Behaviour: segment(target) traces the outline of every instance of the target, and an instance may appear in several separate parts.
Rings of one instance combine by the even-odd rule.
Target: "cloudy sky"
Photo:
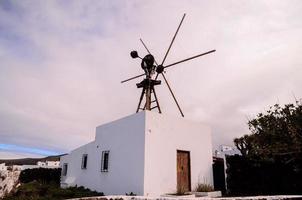
[[[213,131],[213,139],[215,147],[221,144],[232,144],[233,138],[248,133],[246,122],[250,118],[263,111],[273,104],[294,102],[294,96],[298,99],[302,97],[302,11],[302,1],[286,1],[282,0],[266,1],[215,1],[188,0],[184,1],[128,1],[106,0],[84,1],[13,1],[0,0],[0,158],[10,158],[26,156],[40,156],[63,153],[93,140],[96,126],[134,113],[137,105],[140,92],[135,85],[141,79],[122,84],[121,80],[142,73],[139,60],[130,59],[129,52],[136,49],[142,57],[147,53],[138,40],[142,37],[157,60],[161,61],[184,12],[187,16],[165,63],[168,64],[196,54],[216,49],[216,52],[187,63],[168,69],[166,75],[185,114],[185,118],[209,124]],[[157,90],[163,113],[167,115],[179,115],[177,108],[165,85],[161,85]]]

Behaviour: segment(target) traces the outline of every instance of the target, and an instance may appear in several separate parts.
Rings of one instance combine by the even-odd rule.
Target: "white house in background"
[[[6,166],[6,164],[5,163],[1,163],[0,166],[0,171],[5,171],[9,168],[8,167],[12,169],[10,170],[17,171],[21,171],[26,169],[43,168],[59,168],[60,166],[60,161],[49,161],[41,162],[43,161],[38,161],[36,165],[18,165]]]
[[[42,167],[46,166],[46,162],[38,161],[37,164],[38,166]]]
[[[43,161],[38,161],[37,164],[39,167],[52,168],[59,168],[60,166],[60,161],[49,161],[41,162]]]
[[[60,166],[60,161],[48,161],[42,162],[44,161],[38,161],[36,165],[14,165],[12,166],[13,170],[18,171],[18,170],[20,171],[28,169],[43,168],[51,168],[49,169],[59,168]]]
[[[60,161],[46,161],[46,165],[49,167],[60,167]]]
[[[148,111],[144,111],[97,127],[96,130],[95,140],[72,151],[67,155],[61,157],[61,165],[62,169],[61,186],[65,187],[77,185],[86,187],[109,195],[118,194],[122,195],[132,192],[138,195],[147,195],[151,196],[169,193],[175,193],[177,189],[192,190],[198,183],[202,183],[206,180],[208,184],[213,184],[212,163],[212,153],[211,132],[210,128],[206,125],[181,118],[169,117],[165,115]]]
[[[60,161],[45,161],[47,162],[38,161],[36,165],[21,165],[21,170],[29,169],[40,168],[51,168],[49,169],[59,168],[60,166]]]

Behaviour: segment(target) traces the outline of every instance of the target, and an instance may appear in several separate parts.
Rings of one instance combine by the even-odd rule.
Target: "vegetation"
[[[102,196],[105,194],[94,191],[91,191],[83,187],[78,187],[60,188],[60,177],[61,169],[54,169],[39,168],[35,169],[29,169],[22,171],[19,178],[20,186],[13,191],[2,200],[58,200],[71,198],[75,198],[97,196]]]
[[[296,102],[296,104],[288,104],[283,107],[277,104],[271,107],[266,113],[262,113],[258,114],[256,118],[249,121],[248,124],[252,134],[243,136],[243,137],[235,139],[234,142],[236,146],[240,151],[244,157],[255,158],[270,159],[275,160],[281,157],[284,159],[284,162],[294,162],[301,159],[302,147],[302,106],[301,102]]]
[[[227,158],[227,172],[228,174],[227,183],[230,195],[248,195],[271,194],[302,194],[302,103],[297,101],[295,104],[288,104],[282,107],[277,104],[273,106],[266,112],[258,114],[255,119],[250,120],[248,123],[251,134],[235,139],[234,143],[241,152],[242,156],[231,156]]]
[[[105,194],[94,191],[90,191],[90,190],[83,187],[70,187],[65,189],[61,188],[56,184],[54,183],[50,183],[44,184],[40,182],[36,181],[31,182],[23,184],[19,187],[15,191],[4,198],[3,200],[59,200],[71,198],[89,197],[94,196],[102,196]]]
[[[37,168],[35,169],[28,169],[21,171],[20,175],[19,180],[21,183],[28,183],[33,181],[37,181],[43,183],[54,183],[58,185],[60,184],[61,169],[59,168],[50,169],[48,168]]]
[[[124,194],[127,196],[136,196],[136,194],[132,192]]]
[[[197,192],[210,192],[214,191],[214,189],[212,185],[205,183],[198,183],[195,188],[194,191]]]

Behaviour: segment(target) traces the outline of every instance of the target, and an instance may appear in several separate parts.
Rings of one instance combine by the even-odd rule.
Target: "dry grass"
[[[195,188],[194,191],[199,192],[210,192],[214,191],[214,189],[212,185],[204,183],[198,183]]]

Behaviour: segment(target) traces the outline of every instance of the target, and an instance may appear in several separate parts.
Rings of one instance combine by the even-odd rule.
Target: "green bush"
[[[237,155],[232,156],[228,156],[226,160],[227,164],[227,178],[228,194],[232,196],[266,195],[295,195],[302,194],[302,168],[296,168],[297,163],[302,167],[302,160],[288,163],[283,163],[283,160],[271,160],[251,159]]]
[[[78,187],[60,188],[57,184],[53,183],[47,184],[36,181],[33,181],[29,183],[23,183],[16,191],[9,195],[4,198],[3,200],[61,200],[69,198],[91,197],[92,196],[102,196],[105,194],[94,191],[89,190],[89,189],[82,187]]]
[[[248,122],[250,133],[241,137],[234,139],[234,143],[242,155],[227,156],[226,160],[227,166],[227,178],[228,194],[233,196],[240,195],[265,195],[302,194],[302,105],[302,101],[297,101],[293,104],[287,104],[283,106],[276,104],[272,106],[266,111],[259,114]]]
[[[20,178],[19,176],[19,181],[22,183],[28,183],[33,181],[37,181],[43,183],[48,183],[46,184],[53,183],[59,185],[60,183],[61,169],[59,168],[52,169],[44,168],[37,168],[33,169],[28,169],[21,171]]]

